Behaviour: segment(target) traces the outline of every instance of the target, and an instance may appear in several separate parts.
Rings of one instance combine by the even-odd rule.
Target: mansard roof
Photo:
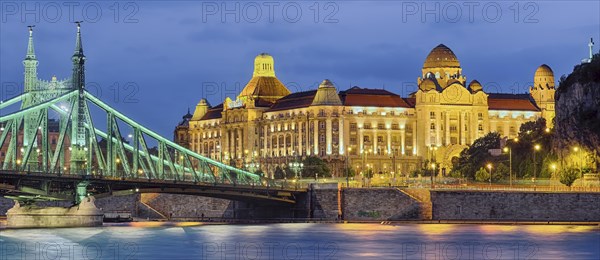
[[[267,112],[276,111],[299,108],[308,107],[312,104],[314,97],[318,90],[309,90],[311,91],[306,91],[293,93],[282,98],[276,101]]]
[[[402,98],[398,95],[383,89],[374,89],[362,88],[355,86],[345,91],[341,91],[339,94],[341,99],[344,106],[353,106],[376,107],[403,107],[408,108],[415,107],[410,105]]]
[[[218,105],[210,108],[206,113],[200,120],[204,120],[217,119],[222,117],[223,105],[223,103],[222,103]]]
[[[535,103],[529,94],[517,94],[495,93],[488,93],[488,104],[489,110],[508,110],[531,111],[540,111],[539,107]]]

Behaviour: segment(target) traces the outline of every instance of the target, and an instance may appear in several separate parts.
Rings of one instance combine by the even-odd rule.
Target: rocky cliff
[[[559,87],[556,93],[556,102],[555,106],[556,114],[555,119],[556,147],[561,151],[566,151],[575,145],[582,146],[585,150],[590,151],[598,156],[600,144],[600,54],[596,54],[590,63],[575,66],[573,72],[567,76],[561,78]]]

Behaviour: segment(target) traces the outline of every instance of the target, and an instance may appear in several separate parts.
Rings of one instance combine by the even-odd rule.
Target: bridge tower
[[[33,30],[34,26],[28,26],[29,30],[29,36],[26,56],[23,62],[25,72],[24,73],[24,92],[27,93],[35,92],[38,88],[39,84],[38,80],[37,69],[39,63],[36,57],[35,52],[33,38]],[[35,146],[32,148],[37,148],[36,137],[38,129],[37,127],[40,114],[38,110],[28,114],[24,118],[24,129],[23,134],[22,149],[26,149],[30,146]],[[34,95],[31,95],[24,99],[21,105],[21,109],[23,109],[32,106],[37,102]],[[32,162],[23,167],[34,167],[38,165]],[[32,149],[32,151],[37,158],[38,149]],[[19,147],[15,147],[12,149],[19,149]]]
[[[88,149],[86,145],[86,128],[84,124],[85,118],[84,112],[85,108],[84,90],[85,84],[85,62],[86,58],[83,52],[83,49],[81,37],[81,22],[76,22],[77,28],[76,43],[74,53],[72,57],[73,68],[72,71],[72,88],[79,92],[74,103],[71,120],[72,120],[71,137],[71,146],[70,169],[72,173],[89,174],[87,164],[87,154]]]

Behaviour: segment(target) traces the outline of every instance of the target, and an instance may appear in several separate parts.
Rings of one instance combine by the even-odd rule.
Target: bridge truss
[[[50,177],[63,176],[73,176],[82,177],[86,180],[100,179],[109,180],[142,180],[159,183],[167,181],[219,186],[265,186],[272,185],[265,179],[258,175],[200,155],[163,137],[126,116],[94,96],[85,89],[84,57],[81,42],[80,25],[78,24],[75,53],[72,57],[73,65],[73,77],[63,82],[42,82],[37,79],[37,62],[33,48],[32,30],[30,26],[28,53],[25,60],[25,91],[20,95],[5,101],[0,101],[0,113],[11,107],[21,105],[17,111],[0,116],[0,149],[4,154],[0,161],[0,171],[16,173],[33,173]],[[77,188],[77,202],[89,194],[86,188],[91,181],[81,181],[76,184]],[[98,129],[99,121],[94,121],[94,117],[100,117],[106,125],[105,129]],[[123,127],[131,131],[125,137]],[[149,144],[156,144],[152,148]]]

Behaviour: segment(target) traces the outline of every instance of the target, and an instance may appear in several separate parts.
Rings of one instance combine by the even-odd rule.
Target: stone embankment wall
[[[187,195],[155,194],[136,194],[125,196],[103,198],[96,200],[96,206],[105,212],[118,211],[129,211],[136,217],[154,219],[175,218],[199,218],[204,214],[205,218],[270,218],[274,216],[281,218],[309,218],[327,220],[336,220],[341,215],[344,220],[355,221],[418,220],[493,220],[550,221],[600,221],[600,193],[574,193],[475,191],[430,191],[426,189],[404,189],[388,188],[366,189],[355,188],[341,189],[336,185],[327,185],[319,184],[311,186],[308,196],[299,201],[297,207],[276,209],[220,199]],[[13,207],[14,201],[0,197],[0,215],[5,215],[7,210]],[[71,202],[45,202],[38,205],[69,207]]]
[[[600,221],[600,193],[574,193],[522,192],[508,192],[492,191],[488,192],[470,191],[431,191],[431,197],[433,208],[433,219],[438,220],[512,220],[535,221]]]
[[[145,205],[157,211],[162,215],[168,218],[200,218],[204,215],[205,218],[225,218],[232,217],[233,214],[230,208],[232,201],[221,199],[188,195],[162,194],[149,193],[145,194],[141,194],[140,202]]]
[[[342,190],[343,197],[342,208],[343,215],[345,220],[396,220],[421,219],[420,208],[420,203],[412,197],[398,189],[371,189],[352,188]]]
[[[310,188],[310,192],[309,196],[310,198],[308,207],[310,208],[310,218],[325,219],[337,219],[340,213],[339,203],[340,199],[339,186],[336,184],[311,184]]]

